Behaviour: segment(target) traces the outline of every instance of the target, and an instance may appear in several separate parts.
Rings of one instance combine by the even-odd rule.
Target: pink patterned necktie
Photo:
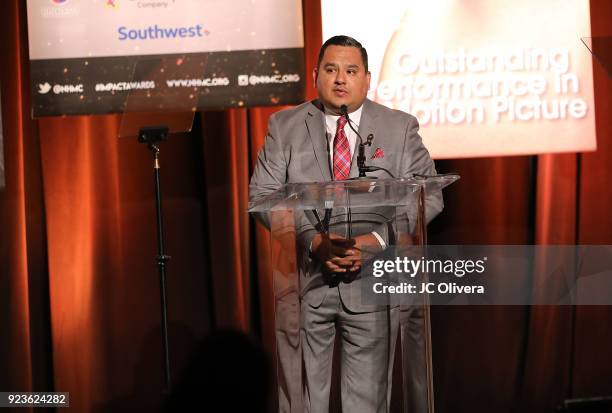
[[[351,162],[349,142],[344,131],[344,126],[346,125],[347,121],[344,116],[339,116],[337,123],[337,128],[333,145],[333,168],[334,180],[344,180],[349,179]]]

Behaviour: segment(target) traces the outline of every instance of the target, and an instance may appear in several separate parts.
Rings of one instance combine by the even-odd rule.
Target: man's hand
[[[329,234],[318,234],[312,239],[311,249],[313,253],[324,265],[326,269],[333,273],[345,273],[350,266],[351,268],[353,262],[349,257],[354,254],[352,248],[355,244],[355,240],[347,239],[335,234],[331,233]]]
[[[371,233],[358,236],[352,239],[347,239],[335,234],[318,234],[313,238],[311,247],[313,253],[324,265],[325,269],[332,273],[338,274],[357,271],[361,268],[364,257],[374,252],[381,250],[381,246],[378,240],[374,234]]]

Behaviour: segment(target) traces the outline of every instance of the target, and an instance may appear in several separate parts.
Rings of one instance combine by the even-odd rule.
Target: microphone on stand
[[[357,162],[359,173],[359,178],[366,178],[366,172],[369,172],[368,168],[365,164],[366,159],[365,154],[365,145],[371,146],[373,138],[372,134],[369,135],[366,144],[358,132],[353,126],[350,118],[348,114],[348,109],[347,105],[341,105],[340,109],[341,115],[345,117],[349,126],[355,133],[359,139]]]
[[[341,115],[345,117],[349,126],[355,133],[359,139],[357,162],[359,173],[359,178],[376,178],[374,177],[368,177],[365,172],[372,172],[380,170],[383,170],[393,178],[395,178],[393,174],[384,168],[371,166],[366,166],[365,146],[371,146],[374,138],[374,134],[368,134],[366,142],[365,142],[357,130],[353,127],[352,122],[348,114],[348,109],[347,105],[340,105],[340,111]]]

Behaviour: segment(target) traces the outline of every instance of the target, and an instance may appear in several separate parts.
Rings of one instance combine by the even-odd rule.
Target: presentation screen
[[[160,89],[193,88],[199,96],[198,109],[300,103],[304,94],[304,70],[302,8],[299,0],[27,0],[27,8],[33,115],[42,116],[110,113],[123,111],[128,94],[135,90],[142,92],[151,91],[151,100],[164,99],[164,93],[154,93]],[[179,78],[165,77],[163,71],[153,81],[138,79],[135,67],[144,59],[175,58],[178,66],[189,57],[201,59],[204,63],[197,71]],[[168,101],[159,103],[169,110]]]
[[[434,158],[453,158],[586,151],[596,150],[592,63],[591,55],[579,38],[590,35],[589,0],[560,1],[554,0],[474,0],[406,1],[378,0],[374,3],[366,0],[322,0],[323,38],[344,34],[354,37],[366,47],[370,57],[371,83],[369,97],[377,102],[415,115],[420,121],[422,138]]]

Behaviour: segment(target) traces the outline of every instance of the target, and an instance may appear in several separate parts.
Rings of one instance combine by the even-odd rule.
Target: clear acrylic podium
[[[384,294],[369,295],[375,261],[396,259],[400,245],[425,246],[427,242],[426,229],[429,204],[441,199],[441,190],[459,178],[456,174],[427,178],[353,180],[319,183],[287,184],[276,191],[249,204],[249,210],[270,230],[271,250],[271,265],[274,289],[276,347],[279,412],[317,411],[316,402],[320,407],[331,387],[339,386],[344,411],[392,411],[434,413],[431,354],[429,306],[426,297],[411,305],[397,304]],[[311,243],[315,236],[324,237],[327,232],[350,240],[371,234],[379,241],[376,245],[361,248],[362,264],[359,270],[336,275],[325,269],[313,252]],[[326,346],[318,348],[317,313],[330,294],[339,295],[341,304],[346,313],[367,319],[369,324],[357,332],[332,323],[336,345],[342,346],[334,352],[343,359],[337,364],[344,372],[332,372],[329,358],[329,371],[312,371],[330,354]]]

